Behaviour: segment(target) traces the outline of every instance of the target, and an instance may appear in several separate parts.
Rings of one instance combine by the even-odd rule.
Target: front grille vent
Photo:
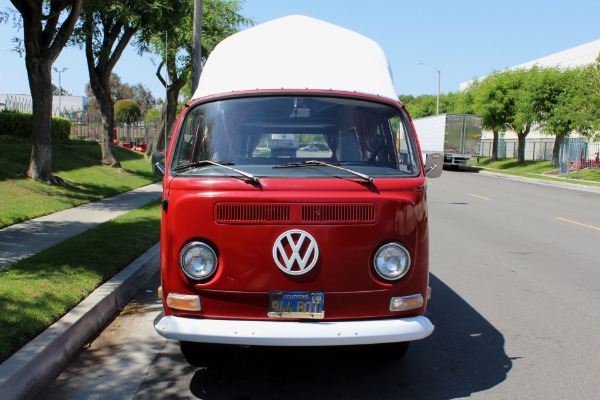
[[[375,222],[375,206],[371,204],[349,204],[347,205],[310,205],[302,206],[302,221],[306,223],[371,223]]]
[[[281,223],[290,222],[290,205],[258,204],[217,204],[215,210],[215,218],[217,223]]]
[[[249,203],[219,203],[215,205],[214,214],[215,222],[222,224],[371,224],[377,222],[377,209],[375,205],[362,203],[332,204],[271,204]]]

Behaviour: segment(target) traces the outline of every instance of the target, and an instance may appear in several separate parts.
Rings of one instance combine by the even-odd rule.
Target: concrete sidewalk
[[[0,399],[26,399],[41,389],[58,373],[66,362],[90,340],[129,300],[139,289],[159,268],[159,243],[152,248],[109,281],[97,289],[66,315],[14,354],[0,365]],[[12,226],[0,230],[0,268],[52,246],[70,237],[77,235],[94,226],[112,219],[129,211],[161,198],[162,188],[159,182],[114,197],[67,210]]]
[[[119,216],[148,203],[153,200],[161,198],[162,190],[161,182],[157,182],[116,196],[58,212],[53,214],[16,224],[0,230],[0,269],[21,259],[28,257],[54,245],[66,239],[79,234],[90,228]]]

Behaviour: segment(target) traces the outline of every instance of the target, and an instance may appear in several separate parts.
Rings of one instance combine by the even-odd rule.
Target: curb
[[[95,290],[84,300],[59,320],[31,341],[0,365],[0,391],[2,399],[23,399],[31,397],[59,373],[63,366],[115,315],[120,308],[124,307],[142,286],[159,269],[159,242],[107,282]]]
[[[600,186],[591,186],[553,180],[547,180],[539,179],[531,177],[522,177],[513,175],[505,174],[482,170],[478,171],[478,173],[505,179],[517,181],[526,182],[539,185],[547,186],[551,186],[569,189],[596,193],[600,193]]]

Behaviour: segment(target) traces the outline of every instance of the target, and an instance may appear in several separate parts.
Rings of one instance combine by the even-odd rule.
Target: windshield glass
[[[404,177],[417,175],[420,167],[412,135],[408,133],[406,120],[400,110],[385,104],[339,97],[274,96],[230,99],[197,105],[190,110],[182,123],[175,147],[171,167],[177,174],[211,176],[231,176],[233,170],[219,166],[213,162],[230,166],[259,177],[314,177],[351,176],[354,171],[373,177]],[[214,163],[201,162],[209,160]]]

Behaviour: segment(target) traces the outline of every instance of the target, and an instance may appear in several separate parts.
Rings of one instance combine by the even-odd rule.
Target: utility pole
[[[201,47],[202,29],[202,0],[194,0],[194,12],[193,35],[193,43],[192,66],[192,95],[194,94],[197,88],[200,75],[201,65],[201,53],[202,45]]]
[[[440,89],[441,73],[440,69],[439,69],[433,65],[429,64],[420,61],[416,63],[419,65],[426,65],[431,67],[436,71],[437,75],[437,84],[438,82],[437,92],[436,111],[436,115],[440,114],[439,113],[440,99]]]

